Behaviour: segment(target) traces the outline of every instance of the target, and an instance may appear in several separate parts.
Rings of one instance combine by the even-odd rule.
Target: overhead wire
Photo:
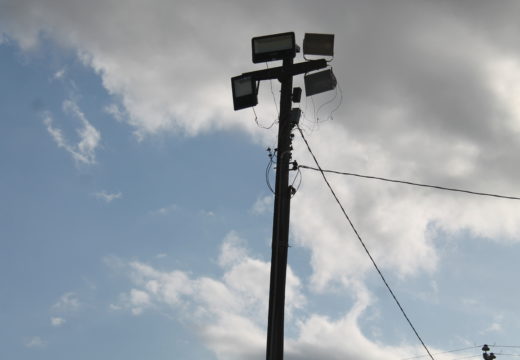
[[[319,123],[320,122],[319,115],[321,109],[328,105],[332,103],[337,99],[339,93],[340,97],[340,100],[337,106],[331,111],[326,119],[321,121],[322,122],[326,121],[333,120],[333,114],[339,109],[343,102],[343,95],[341,87],[339,84],[337,84],[335,94],[330,100],[322,104],[317,110],[315,114],[316,121]]]
[[[276,162],[274,159],[277,155],[277,150],[271,150],[269,147],[267,150],[269,153],[269,161],[265,171],[266,183],[268,187],[273,194],[275,194],[275,192],[271,185],[270,178],[269,178],[272,167]]]
[[[273,121],[270,125],[266,126],[262,125],[259,123],[257,113],[256,115],[255,107],[251,107],[255,116],[255,118],[254,120],[257,126],[263,129],[267,129],[267,130],[272,128],[276,122],[276,120]]]
[[[435,360],[433,356],[417,331],[396,296],[378,266],[353,223],[329,182],[327,178],[311,148],[300,127],[297,124],[297,128],[306,146],[322,176],[326,184],[349,224],[371,261],[373,265],[386,287],[399,308],[402,314],[427,353],[432,360]]]
[[[355,177],[378,180],[383,181],[403,184],[421,187],[431,188],[441,190],[448,191],[465,193],[473,195],[485,196],[513,200],[520,200],[520,197],[504,195],[497,194],[491,193],[479,192],[468,190],[427,184],[408,181],[392,179],[381,177],[366,175],[359,174],[357,173],[343,172],[332,170],[326,170],[304,165],[299,165],[300,168],[323,172]]]
[[[450,360],[460,360],[467,359],[471,358],[480,357],[483,355],[481,354],[475,354],[477,355],[472,355],[458,358],[452,359]]]
[[[294,190],[295,191],[294,194],[300,189],[302,182],[303,177],[301,171],[299,167],[295,167],[297,172],[292,181],[291,186]],[[296,187],[294,186],[297,181],[298,181],[298,185]]]
[[[476,345],[474,346],[454,349],[441,352],[434,353],[433,355],[438,355],[451,353],[470,350],[477,348],[479,348],[483,345]],[[417,355],[419,356],[415,356],[402,359],[400,360],[408,360],[417,359],[429,356],[427,355]]]
[[[270,86],[271,92],[275,106],[277,113],[279,119],[279,114],[278,105],[277,103],[275,93],[274,95],[273,84],[272,79],[270,79]],[[266,68],[269,69],[269,65],[267,61],[266,64]]]

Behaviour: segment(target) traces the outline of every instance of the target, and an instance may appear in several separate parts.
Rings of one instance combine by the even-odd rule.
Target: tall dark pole
[[[265,53],[265,48],[260,47],[260,55],[255,55],[255,39],[267,38],[265,37],[253,38],[253,62],[283,60],[282,66],[244,73],[242,75],[231,78],[234,109],[238,110],[257,105],[257,99],[258,81],[278,79],[281,83],[281,89],[276,172],[275,197],[274,207],[272,249],[267,336],[267,360],[283,360],[284,342],[284,321],[286,276],[290,211],[290,201],[294,190],[289,185],[289,166],[292,158],[291,133],[297,119],[293,119],[292,112],[293,76],[306,73],[327,67],[327,61],[323,59],[310,60],[294,64],[293,59],[297,51],[294,42],[294,33],[286,33],[267,36],[277,38],[282,37],[282,42],[287,40],[287,36],[292,34],[293,40],[293,49],[274,49],[272,53]],[[265,46],[277,46],[276,42]]]
[[[267,341],[267,360],[282,360],[284,348],[284,319],[286,272],[287,263],[291,192],[289,188],[289,165],[291,158],[291,131],[293,127],[291,120],[293,74],[291,72],[293,57],[288,57],[283,60],[282,73],[279,79],[281,83],[280,111],[279,120],[276,176],[274,210],[273,225],[272,252],[270,282]]]

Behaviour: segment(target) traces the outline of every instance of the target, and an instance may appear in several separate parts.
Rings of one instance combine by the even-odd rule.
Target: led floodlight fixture
[[[311,96],[317,94],[334,89],[336,87],[337,83],[336,79],[330,68],[326,70],[309,74],[304,77],[306,96]]]
[[[283,33],[264,36],[252,38],[252,55],[253,63],[260,63],[269,61],[280,60],[289,57],[295,57],[296,53],[295,36],[294,32],[286,32],[288,33]]]
[[[304,38],[303,45],[303,54],[307,55],[333,56],[334,44],[334,34],[326,34],[306,33]]]
[[[232,86],[232,90],[234,110],[238,110],[254,106],[256,106],[258,102],[257,97],[256,85],[254,80],[249,76],[240,75],[235,77],[231,78]]]

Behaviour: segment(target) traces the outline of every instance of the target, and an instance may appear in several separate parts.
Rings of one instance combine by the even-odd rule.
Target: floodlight
[[[334,34],[326,34],[306,33],[304,38],[303,45],[303,54],[307,55],[333,56],[334,44]]]
[[[234,110],[238,110],[254,106],[258,104],[257,95],[257,91],[255,82],[252,77],[248,76],[241,75],[231,78],[232,86],[232,92],[233,98]]]
[[[304,80],[305,86],[306,96],[311,96],[317,94],[334,89],[336,87],[337,83],[336,79],[330,68],[326,70],[305,75]]]
[[[295,33],[293,32],[276,34],[252,38],[252,55],[253,63],[259,63],[277,60],[282,60],[285,58],[294,58],[296,54]]]

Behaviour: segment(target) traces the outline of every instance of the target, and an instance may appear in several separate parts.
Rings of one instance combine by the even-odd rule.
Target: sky
[[[335,34],[334,56],[329,63],[338,81],[337,89],[311,97],[302,96],[300,126],[322,168],[519,197],[520,156],[520,2],[516,1],[453,0],[243,1],[90,0],[0,0],[0,359],[143,359],[228,360],[265,358],[272,220],[274,172],[267,149],[276,147],[279,82],[263,81],[259,90],[259,104],[253,109],[233,111],[230,77],[280,63],[252,64],[251,37],[293,31],[300,46],[305,32]],[[481,344],[489,343],[499,359],[517,358],[520,353],[517,273],[520,250],[520,202],[330,174],[326,175],[378,266],[435,359],[446,360],[481,356]],[[298,189],[292,200],[286,297],[285,358],[289,360],[332,359],[422,359],[426,353],[384,285],[318,171],[303,169],[290,175]],[[316,166],[299,133],[295,132],[293,158],[301,165]],[[303,87],[302,75],[294,83]],[[305,61],[300,53],[294,61]]]

